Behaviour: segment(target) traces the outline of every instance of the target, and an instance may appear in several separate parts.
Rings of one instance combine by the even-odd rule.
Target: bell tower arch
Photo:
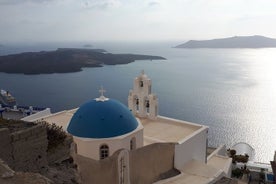
[[[140,75],[134,79],[133,88],[133,90],[130,90],[128,98],[128,107],[132,110],[133,114],[139,117],[145,118],[156,119],[156,118],[158,114],[158,99],[156,95],[152,93],[152,83],[150,78],[142,71]]]

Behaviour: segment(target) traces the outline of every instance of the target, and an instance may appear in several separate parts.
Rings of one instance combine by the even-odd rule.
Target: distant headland
[[[276,47],[276,39],[256,35],[254,36],[236,36],[228,38],[224,38],[208,40],[191,40],[183,44],[181,44],[175,47],[176,48],[261,48]]]
[[[58,50],[52,51],[28,52],[17,54],[2,56],[0,56],[0,72],[11,73],[34,74],[66,73],[72,72],[76,72],[80,71],[85,67],[101,67],[104,65],[108,65],[125,64],[133,62],[136,60],[165,60],[165,58],[158,56],[145,55],[131,54],[115,54],[109,53],[102,49],[88,49],[66,48],[59,48]]]
[[[88,47],[86,48],[92,47],[94,46],[90,44],[86,44],[84,45],[82,46],[84,47]]]

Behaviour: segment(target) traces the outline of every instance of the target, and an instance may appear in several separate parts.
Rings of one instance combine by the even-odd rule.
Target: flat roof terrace
[[[56,113],[51,115],[47,117],[44,117],[43,120],[49,123],[53,124],[53,123],[59,126],[62,126],[63,130],[67,132],[67,128],[70,121],[72,117],[77,110],[78,109],[73,109],[71,110],[67,110]]]
[[[158,142],[180,142],[184,139],[196,132],[198,130],[206,126],[204,126],[180,120],[174,119],[169,118],[161,116],[158,116],[156,120],[154,120],[143,118],[138,118],[144,127],[144,145],[146,145]]]
[[[138,118],[143,126],[144,128],[144,145],[147,145],[159,142],[169,142],[176,143],[180,142],[188,137],[192,135],[199,130],[203,128],[208,128],[205,126],[196,124],[180,120],[164,117],[162,116],[158,116],[156,120],[153,120],[145,118]],[[65,131],[67,131],[67,127],[72,117],[77,110],[78,109],[74,109],[70,110],[67,110],[59,112],[43,118],[43,120],[48,122],[49,123],[54,123],[59,126],[62,126]]]

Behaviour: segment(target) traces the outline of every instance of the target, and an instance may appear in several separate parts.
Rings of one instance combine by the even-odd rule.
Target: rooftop
[[[144,145],[153,144],[151,143],[160,142],[180,142],[198,130],[204,127],[205,126],[195,124],[188,122],[169,118],[161,116],[158,116],[156,120],[152,120],[143,118],[139,118],[140,121],[144,127]],[[163,133],[166,132],[166,134]]]
[[[176,142],[174,143],[180,142],[185,139],[187,138],[197,131],[198,131],[203,128],[205,128],[205,126],[199,125],[184,121],[168,118],[162,116],[158,116],[156,120],[152,120],[143,118],[139,118],[140,121],[144,127],[144,145],[147,145],[152,144],[158,142]],[[48,122],[49,123],[54,123],[59,126],[62,126],[65,131],[67,131],[67,127],[71,119],[74,114],[78,109],[77,108],[75,109],[62,111],[43,118],[43,120]],[[163,133],[166,132],[166,134]]]
[[[229,178],[223,177],[228,171],[227,172],[227,167],[231,161],[232,160],[227,157],[215,154],[208,160],[207,164],[194,160],[189,161],[181,171],[181,174],[178,175],[164,180],[160,180],[154,184],[191,184],[189,183],[205,184],[220,178],[216,183],[231,184],[237,183],[236,182]]]
[[[53,123],[59,126],[62,126],[63,130],[67,132],[67,127],[72,117],[77,110],[77,108],[75,109],[69,110],[65,110],[51,115],[47,117],[45,117],[44,116],[43,121],[45,121],[49,123],[53,124]]]

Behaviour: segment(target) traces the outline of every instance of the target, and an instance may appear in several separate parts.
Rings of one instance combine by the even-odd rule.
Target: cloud
[[[148,6],[152,6],[150,7],[155,6],[159,6],[160,4],[161,3],[154,1],[152,1],[148,3]]]
[[[92,9],[106,9],[110,8],[119,7],[121,4],[122,3],[118,0],[83,0],[83,5],[85,8]]]
[[[20,4],[27,3],[29,2],[38,4],[41,3],[45,3],[54,1],[58,1],[56,0],[0,0],[0,5],[11,5]]]

